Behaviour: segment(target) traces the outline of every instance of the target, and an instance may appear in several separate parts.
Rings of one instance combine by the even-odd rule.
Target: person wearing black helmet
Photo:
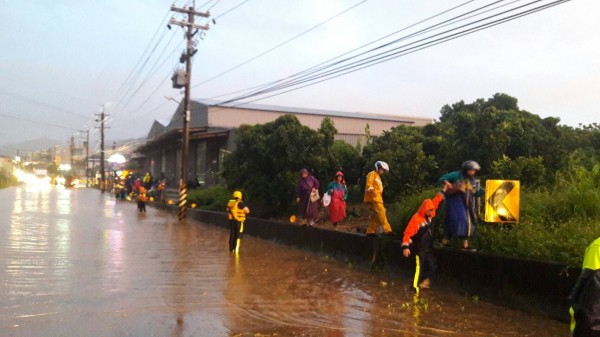
[[[446,197],[445,210],[446,210],[444,223],[445,227],[445,235],[442,241],[442,245],[447,246],[451,238],[456,237],[461,238],[463,242],[462,250],[475,251],[469,244],[469,239],[474,235],[476,226],[476,211],[474,205],[475,196],[480,196],[484,192],[475,176],[481,169],[480,165],[475,161],[469,159],[462,164],[461,170],[449,173],[442,176],[439,180],[443,184],[446,189],[445,196]]]

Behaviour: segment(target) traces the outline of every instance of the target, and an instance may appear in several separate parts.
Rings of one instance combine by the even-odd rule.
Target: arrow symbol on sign
[[[504,200],[510,193],[514,189],[514,185],[511,181],[506,181],[501,184],[493,193],[488,200],[489,204],[492,205],[493,209],[498,216],[502,221],[512,221],[516,220],[515,216],[510,212],[508,207],[504,204]]]

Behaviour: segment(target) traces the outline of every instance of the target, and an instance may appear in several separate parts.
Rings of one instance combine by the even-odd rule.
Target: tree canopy
[[[441,174],[458,169],[464,160],[476,160],[482,165],[482,176],[521,179],[524,186],[534,188],[554,183],[558,172],[568,167],[575,154],[596,163],[600,155],[600,125],[594,124],[575,128],[561,125],[559,118],[544,118],[519,108],[517,98],[498,92],[489,99],[478,99],[471,103],[460,101],[441,108],[439,121],[424,127],[398,126],[380,135],[369,135],[369,140],[361,150],[334,138],[338,130],[328,117],[323,120],[319,129],[314,130],[302,125],[294,115],[285,115],[270,123],[251,126],[245,125],[238,129],[237,150],[225,159],[223,175],[231,189],[241,188],[257,208],[268,215],[291,211],[293,204],[292,192],[301,168],[308,168],[324,186],[332,179],[336,171],[341,170],[345,173],[348,184],[360,186],[375,161],[384,160],[390,164],[391,172],[384,176],[386,199],[394,199],[415,191],[426,185],[435,183]]]

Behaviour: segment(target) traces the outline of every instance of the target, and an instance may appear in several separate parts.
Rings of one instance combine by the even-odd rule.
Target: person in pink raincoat
[[[346,200],[348,195],[348,191],[344,177],[343,172],[337,172],[334,181],[330,182],[327,188],[327,194],[331,196],[331,200],[328,206],[330,220],[333,224],[335,230],[337,230],[337,224],[341,221],[346,218]]]

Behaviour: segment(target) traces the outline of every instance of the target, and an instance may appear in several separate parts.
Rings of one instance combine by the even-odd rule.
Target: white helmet
[[[377,161],[375,164],[375,169],[377,170],[382,169],[386,171],[389,171],[389,166],[386,162],[382,161]]]

